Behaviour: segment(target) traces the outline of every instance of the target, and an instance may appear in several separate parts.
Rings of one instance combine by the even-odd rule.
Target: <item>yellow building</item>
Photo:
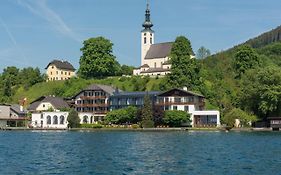
[[[53,60],[53,61],[49,63],[45,69],[48,71],[46,71],[47,77],[48,75],[47,81],[52,81],[65,80],[69,79],[74,76],[75,76],[75,69],[69,62],[65,61],[57,60]]]

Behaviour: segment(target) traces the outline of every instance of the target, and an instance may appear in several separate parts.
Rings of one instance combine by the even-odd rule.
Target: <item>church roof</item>
[[[158,68],[149,68],[148,70],[140,72],[143,73],[148,73],[161,72],[165,72],[170,71],[170,69]]]
[[[53,64],[54,65],[58,68],[60,69],[69,70],[75,71],[75,69],[68,61],[54,60],[48,64],[45,69],[46,69],[51,65]]]
[[[142,65],[140,68],[147,68],[148,67],[149,69],[149,65],[147,64]]]
[[[152,44],[145,57],[145,59],[163,58],[167,57],[167,55],[168,57],[171,51],[173,42],[168,42],[166,43]]]

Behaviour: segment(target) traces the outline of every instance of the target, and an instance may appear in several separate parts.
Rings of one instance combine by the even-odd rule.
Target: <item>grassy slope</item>
[[[139,87],[143,90],[159,90],[159,84],[162,79],[149,78],[147,83],[144,78],[138,77],[129,78],[123,77],[111,77],[113,78],[99,79],[94,79],[88,80],[80,79],[76,78],[69,81],[65,81],[47,82],[39,83],[33,86],[26,90],[22,86],[18,89],[13,97],[12,102],[17,103],[19,99],[26,98],[28,99],[28,103],[32,102],[32,101],[41,96],[46,95],[52,95],[64,97],[70,97],[74,95],[84,88],[85,88],[91,84],[100,84],[111,85],[125,91],[133,91]],[[134,83],[138,81],[138,84]]]

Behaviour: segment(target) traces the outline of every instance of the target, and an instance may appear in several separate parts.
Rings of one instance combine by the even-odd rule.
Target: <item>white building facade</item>
[[[38,113],[32,113],[32,115],[31,126],[34,128],[51,129],[64,129],[68,128],[68,125],[67,118],[69,114],[69,112],[42,112]]]
[[[155,105],[161,106],[163,110],[177,110],[184,111],[190,114],[191,123],[192,127],[218,127],[221,125],[220,122],[220,112],[218,111],[212,111],[204,110],[205,106],[205,97],[199,94],[194,93],[190,91],[179,89],[173,89],[171,90],[158,95],[157,104]]]

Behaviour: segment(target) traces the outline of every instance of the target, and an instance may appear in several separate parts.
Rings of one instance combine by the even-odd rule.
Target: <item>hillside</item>
[[[274,67],[281,71],[281,27],[275,29],[249,40],[244,43],[222,52],[211,56],[203,60],[202,61],[202,74],[205,80],[205,92],[202,93],[210,100],[212,104],[219,107],[223,113],[225,113],[230,110],[237,107],[243,107],[243,105],[239,99],[241,99],[241,90],[243,87],[241,79],[237,79],[233,65],[235,54],[239,48],[241,46],[246,44],[252,46],[257,54],[261,61],[259,69],[260,71],[269,67]]]
[[[75,78],[65,81],[48,82],[38,83],[28,89],[24,89],[24,87],[21,87],[16,90],[15,94],[12,99],[12,103],[17,103],[19,99],[27,98],[29,103],[41,96],[46,95],[52,95],[64,97],[71,97],[77,93],[84,88],[88,86],[93,83],[100,84],[110,85],[125,91],[138,91],[155,90],[159,90],[159,84],[161,79],[156,78],[142,77],[144,78],[138,77],[111,77],[104,79],[95,79],[87,80],[79,78]]]

